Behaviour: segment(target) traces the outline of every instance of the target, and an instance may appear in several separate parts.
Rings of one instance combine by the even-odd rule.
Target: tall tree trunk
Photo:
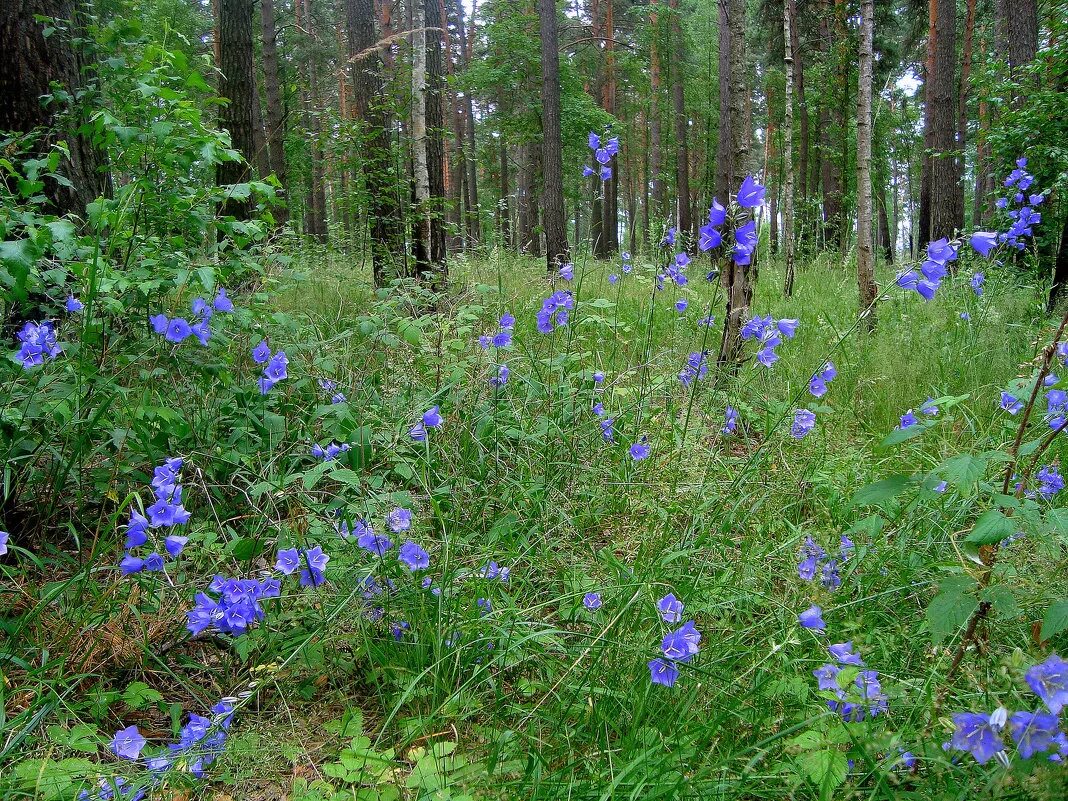
[[[468,242],[477,243],[481,237],[477,177],[477,156],[475,132],[475,118],[471,90],[465,90],[463,94],[466,150],[464,156],[466,168],[466,203]],[[471,42],[474,36],[474,22],[476,10],[476,0],[472,0],[472,19],[470,37],[465,26],[462,0],[455,0],[457,24],[461,50],[464,54],[464,71],[470,68],[472,59]]]
[[[676,159],[676,218],[679,231],[691,236],[693,235],[689,182],[688,118],[686,114],[684,89],[685,71],[685,41],[679,16],[679,0],[669,0],[669,6],[672,10],[671,21],[672,38],[675,44],[673,49],[672,94],[675,129]]]
[[[1059,246],[1054,264],[1053,279],[1048,300],[1048,311],[1053,312],[1061,300],[1068,282],[1068,215],[1065,215]]]
[[[613,173],[604,186],[603,222],[602,226],[606,255],[619,251],[618,222],[619,166],[618,155],[612,157],[609,164]],[[615,40],[614,13],[614,0],[605,0],[605,71],[602,98],[602,105],[606,112],[614,117],[616,113],[617,89],[616,67],[614,49]]]
[[[887,264],[894,264],[894,245],[890,226],[888,205],[886,199],[886,184],[880,181],[876,202],[878,217],[878,242],[883,252],[883,256]]]
[[[277,179],[284,194],[288,186],[284,147],[285,132],[283,104],[281,90],[281,79],[278,54],[277,31],[274,9],[274,0],[261,0],[260,5],[261,14],[262,56],[266,105],[267,143],[271,170]],[[274,211],[274,215],[279,224],[285,224],[289,216],[288,204],[278,206]]]
[[[83,54],[73,41],[81,35],[84,19],[76,0],[6,0],[0,3],[0,110],[0,130],[25,134],[37,130],[41,131],[28,156],[42,159],[57,141],[66,141],[70,156],[62,159],[57,172],[65,178],[69,186],[46,178],[43,192],[48,200],[49,209],[59,215],[70,214],[84,217],[87,205],[108,191],[109,183],[103,168],[104,156],[79,129],[83,122],[81,109],[67,107],[63,102],[43,102],[55,83],[73,99],[82,85]],[[56,29],[46,36],[44,32],[49,23],[37,17],[47,17],[70,21],[69,27]]]
[[[861,0],[861,17],[858,71],[857,132],[857,271],[859,294],[859,310],[863,315],[866,311],[865,324],[869,332],[875,328],[875,301],[877,294],[874,269],[873,220],[871,174],[872,128],[872,102],[873,23],[874,11],[873,0]]]
[[[547,269],[552,272],[571,259],[567,237],[563,192],[559,63],[559,46],[555,0],[538,0],[541,48],[542,85],[541,89],[543,138],[542,143],[542,164],[544,192],[541,207],[546,243]]]
[[[220,124],[229,133],[232,144],[246,162],[223,161],[217,168],[217,179],[220,184],[235,184],[250,180],[250,167],[255,161],[254,104],[258,103],[254,91],[253,72],[254,68],[252,6],[247,0],[219,0],[219,47],[221,72],[219,94],[230,101],[220,109]],[[230,199],[224,205],[222,213],[246,220],[251,213],[251,202]]]
[[[749,154],[750,132],[745,123],[748,92],[745,45],[745,20],[746,0],[720,0],[721,10],[725,7],[729,36],[729,106],[721,111],[721,119],[728,119],[731,133],[729,187],[735,192],[745,178]],[[741,327],[748,314],[751,297],[748,268],[731,259],[726,261],[724,268],[724,284],[727,291],[726,312],[719,357],[719,362],[735,367],[739,364],[742,351]],[[736,211],[734,225],[740,227],[748,221],[749,214],[739,207]]]
[[[931,239],[931,186],[933,162],[931,157],[933,148],[934,115],[928,111],[936,102],[935,95],[936,53],[938,30],[936,23],[938,15],[938,0],[928,0],[928,36],[923,85],[925,110],[923,124],[923,149],[919,195],[919,218],[916,225],[917,233],[915,246],[922,249]]]
[[[399,206],[389,127],[389,118],[382,104],[383,87],[380,54],[376,46],[374,0],[344,0],[349,40],[349,63],[353,73],[355,115],[360,122],[359,153],[364,186],[368,201],[373,278],[376,287],[383,287],[390,278],[401,274],[402,231],[399,216]]]
[[[826,57],[826,70],[833,76],[831,96],[821,103],[820,120],[820,176],[822,191],[824,244],[829,247],[839,247],[842,222],[842,178],[840,163],[836,157],[835,137],[841,135],[844,142],[844,134],[839,118],[839,101],[841,96],[838,71],[835,67],[839,60],[836,55],[838,49],[833,43],[832,27],[827,0],[821,0],[821,13],[819,25],[821,47]],[[833,30],[838,34],[838,25],[836,21]],[[837,21],[837,11],[834,16]]]
[[[428,276],[431,272],[431,230],[430,188],[427,123],[427,51],[426,6],[423,0],[413,0],[412,10],[411,134],[413,159],[413,186],[416,209],[413,236],[413,248],[416,272],[419,277]]]
[[[540,145],[534,143],[522,143],[519,149],[519,169],[517,190],[518,220],[518,251],[540,256],[539,236],[536,229],[537,223],[535,189],[537,181],[537,153]]]
[[[427,26],[426,89],[427,161],[430,205],[429,210],[429,256],[433,288],[438,291],[445,291],[447,278],[446,239],[444,222],[445,186],[445,100],[446,88],[443,50],[445,23],[442,0],[425,0],[425,21]]]
[[[996,34],[998,54],[1009,66],[1009,78],[1017,82],[1021,79],[1020,68],[1026,65],[1037,56],[1038,42],[1038,0],[995,0]]]
[[[785,78],[783,141],[784,156],[783,161],[783,246],[785,257],[785,272],[784,295],[791,298],[795,279],[794,184],[793,151],[793,103],[795,76],[801,65],[795,60],[793,48],[796,35],[794,30],[796,13],[795,0],[784,0],[784,18]],[[804,156],[802,155],[802,175],[804,168]],[[803,115],[803,101],[801,103]]]
[[[642,152],[642,178],[641,182],[642,188],[642,239],[643,249],[647,248],[652,240],[651,231],[650,196],[651,169],[650,165],[651,159],[651,138],[649,132],[651,126],[643,125],[642,130],[644,137]],[[642,111],[643,123],[647,121],[645,107]]]
[[[778,207],[778,197],[781,179],[781,173],[778,162],[779,158],[777,143],[778,130],[773,119],[771,97],[769,93],[768,97],[768,114],[769,118],[765,134],[766,138],[764,176],[767,191],[769,206],[769,244],[771,254],[777,254],[779,250]]]
[[[649,139],[650,179],[652,185],[651,214],[655,225],[664,219],[666,212],[666,195],[662,172],[662,143],[660,105],[661,85],[661,69],[659,47],[659,16],[657,12],[658,0],[650,0],[650,88],[649,111]]]
[[[605,240],[605,201],[604,194],[607,188],[598,171],[589,177],[591,204],[591,220],[590,229],[591,251],[594,257],[600,259],[606,258],[608,253]],[[592,82],[586,85],[587,93],[594,96],[601,95],[602,107],[605,99],[603,91],[604,78],[600,56],[600,42],[603,37],[600,4],[599,0],[591,0],[589,7],[591,22],[590,32],[598,54],[593,66]],[[594,170],[598,169],[595,163]]]
[[[798,16],[796,0],[787,0],[790,30],[790,50],[793,60],[792,74],[798,107],[799,126],[798,165],[797,177],[799,181],[798,192],[800,198],[807,199],[810,189],[808,179],[810,142],[808,105],[804,82],[804,60],[800,45],[800,37],[798,27]]]
[[[724,205],[729,202],[732,190],[730,183],[732,154],[731,150],[730,85],[730,57],[729,0],[717,0],[718,47],[719,103],[719,114],[715,163],[714,194]]]
[[[444,61],[448,79],[445,84],[444,104],[449,113],[449,121],[451,125],[452,140],[445,143],[446,183],[446,217],[448,225],[448,249],[455,251],[466,246],[465,210],[466,198],[466,161],[464,141],[465,126],[463,108],[455,88],[455,77],[458,71],[454,55],[454,50],[449,31],[449,23],[445,0],[438,0],[438,17],[443,20],[441,37],[444,41]],[[462,25],[462,19],[456,19],[457,23]],[[450,1],[449,9],[453,8]]]
[[[970,93],[970,74],[972,66],[976,0],[967,0],[958,100],[958,113],[956,133],[957,162],[956,169],[957,177],[954,214],[962,229],[964,224],[965,192],[963,177],[967,146],[968,101]]]
[[[956,3],[951,0],[931,0],[932,5],[936,3],[934,73],[930,78],[930,93],[925,104],[925,114],[931,118],[930,219],[930,239],[935,240],[944,237],[953,237],[963,226],[963,220],[958,217],[957,187],[961,180],[956,142],[957,83],[955,77],[956,51]]]

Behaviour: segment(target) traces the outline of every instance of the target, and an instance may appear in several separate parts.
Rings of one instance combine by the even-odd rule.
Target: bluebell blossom
[[[739,417],[738,411],[734,408],[728,405],[726,408],[725,413],[724,425],[721,429],[721,433],[726,434],[732,434],[735,432]]]
[[[183,318],[174,318],[169,321],[164,337],[169,341],[173,343],[179,343],[192,334],[192,329],[188,322]]]
[[[669,661],[660,658],[656,658],[648,662],[651,683],[669,687],[673,687],[677,680],[679,675],[679,670]]]
[[[708,218],[709,224],[715,227],[720,227],[725,223],[727,214],[726,209],[718,200],[718,198],[714,197],[708,213]]]
[[[949,748],[970,753],[979,764],[984,764],[1004,749],[1004,743],[1000,735],[1001,727],[996,727],[991,721],[991,716],[975,713],[958,713],[951,716],[955,727],[953,736],[949,744]]]
[[[695,380],[701,380],[706,376],[708,369],[708,351],[702,352],[691,352],[687,358],[687,363],[683,370],[678,374],[678,378],[684,386],[688,386]]]
[[[84,305],[78,298],[73,295],[67,297],[65,304],[65,308],[68,313],[76,313],[81,311],[84,309]]]
[[[1008,728],[1013,740],[1016,744],[1020,756],[1024,759],[1029,759],[1036,754],[1057,749],[1057,735],[1064,736],[1060,731],[1058,716],[1040,712],[1017,711],[1008,718]]]
[[[899,428],[904,429],[917,425],[918,421],[912,409],[909,409],[905,414],[901,415]]]
[[[630,456],[635,461],[642,461],[650,456],[651,448],[646,442],[646,438],[643,436],[640,440],[632,444],[629,449]]]
[[[125,759],[134,761],[138,759],[147,742],[136,726],[130,726],[115,733],[110,744],[110,749],[115,755]]]
[[[813,430],[816,420],[816,416],[814,412],[806,409],[796,409],[791,429],[791,436],[795,439],[799,440],[804,438]]]
[[[612,176],[612,172],[611,167],[607,166],[602,166],[599,171],[599,176],[602,181],[606,181],[610,180]]]
[[[603,440],[610,442],[614,442],[614,418],[607,417],[599,422],[601,428]]]
[[[402,544],[398,552],[398,560],[405,565],[409,571],[414,571],[428,568],[430,563],[429,555],[423,548],[413,541],[409,540]]]
[[[46,360],[56,358],[62,351],[57,340],[54,327],[51,321],[46,320],[39,323],[27,321],[18,332],[17,337],[21,344],[17,356],[23,368],[26,369],[43,364]]]
[[[851,640],[846,642],[829,645],[828,650],[832,657],[841,665],[846,665],[865,666],[860,656],[853,651],[853,645]]]
[[[254,361],[259,364],[265,364],[271,357],[271,350],[265,339],[252,349],[252,357]]]
[[[10,536],[8,532],[0,530],[0,557],[8,553],[8,549]]]
[[[594,611],[602,607],[602,601],[599,593],[593,592],[589,592],[584,595],[582,603],[587,610]]]
[[[988,258],[997,244],[997,232],[990,232],[980,231],[973,234],[970,238],[969,242],[971,247],[983,257]]]
[[[715,323],[715,317],[712,315],[708,315],[698,321],[698,327],[712,327]]]
[[[313,548],[305,550],[303,554],[303,562],[305,566],[300,575],[300,586],[318,586],[324,583],[326,566],[330,559],[329,555],[325,554],[320,546],[314,546]]]
[[[158,314],[150,317],[149,320],[154,332],[158,335],[163,335],[166,333],[169,322],[169,318],[163,314]]]
[[[347,443],[343,444],[339,444],[335,442],[331,442],[324,447],[318,444],[314,444],[311,449],[311,455],[324,461],[333,461],[342,453],[351,450],[351,445]]]
[[[439,406],[433,406],[424,413],[422,417],[422,423],[427,428],[441,428],[443,424],[443,419],[439,410]]]
[[[398,507],[391,510],[387,516],[387,522],[390,530],[396,533],[407,531],[411,528],[412,520],[412,513],[408,508]]]
[[[751,220],[735,231],[735,241],[736,243],[733,254],[733,259],[736,264],[742,266],[751,264],[752,255],[756,248],[758,240],[755,221]]]
[[[673,594],[669,593],[657,601],[656,608],[664,622],[671,623],[676,623],[680,621],[684,607],[683,603]]]
[[[570,262],[566,262],[560,267],[559,272],[560,277],[568,281],[572,281],[574,277],[574,264]]]
[[[661,247],[674,247],[676,240],[676,231],[675,227],[669,227],[661,243]]]
[[[489,377],[489,383],[491,387],[498,388],[503,387],[507,384],[510,373],[509,367],[505,364],[500,364],[498,367],[496,376]]]
[[[1001,391],[999,408],[1008,412],[1013,416],[1023,409],[1024,403],[1008,392]]]
[[[1036,478],[1039,483],[1037,490],[1038,495],[1047,500],[1065,488],[1065,480],[1054,465],[1047,465],[1038,470],[1036,474]]]
[[[492,612],[492,604],[490,600],[486,598],[477,598],[476,604],[479,610],[481,616],[486,616]]]
[[[754,208],[762,204],[765,194],[767,188],[757,183],[752,176],[747,176],[738,191],[737,196],[738,205],[744,208]]]
[[[593,168],[588,165],[584,165],[582,172],[583,177],[588,177],[592,176],[596,174],[596,172]]]
[[[822,617],[822,609],[816,605],[812,605],[799,615],[799,623],[804,628],[821,632],[825,631],[826,625]]]
[[[558,290],[543,301],[541,310],[536,314],[537,327],[540,332],[546,334],[551,333],[557,327],[567,324],[569,310],[574,307],[573,297],[568,290]]]
[[[216,311],[224,313],[229,313],[234,311],[234,306],[231,299],[227,295],[226,289],[220,286],[213,301],[213,307]]]
[[[688,302],[685,298],[681,298],[676,301],[674,305],[677,312],[682,313],[688,308]]]
[[[1026,672],[1025,679],[1029,687],[1045,704],[1050,712],[1055,715],[1059,715],[1068,705],[1068,662],[1060,658],[1057,654],[1052,653],[1045,662],[1035,665]]]
[[[363,524],[357,526],[357,543],[359,547],[375,555],[381,557],[393,547],[393,543],[387,536],[377,534],[370,525]]]
[[[614,284],[618,282],[619,278],[618,274],[613,273],[608,276],[608,284]]]

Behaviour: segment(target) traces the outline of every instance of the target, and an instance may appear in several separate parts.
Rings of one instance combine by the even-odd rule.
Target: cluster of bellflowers
[[[234,307],[224,288],[220,287],[211,304],[201,297],[197,297],[192,301],[191,308],[193,315],[192,323],[181,317],[168,318],[165,314],[158,314],[151,317],[150,322],[155,333],[162,336],[169,342],[177,344],[194,335],[202,345],[206,346],[210,340],[211,332],[210,322],[214,312],[229,313],[234,311]]]
[[[342,522],[337,529],[344,540],[355,538],[358,546],[372,555],[383,558],[395,545],[388,535],[377,533],[371,524],[365,520],[356,520],[350,528],[346,522]],[[430,556],[417,542],[407,539],[398,548],[398,561],[411,572],[428,569],[430,565]],[[411,510],[400,506],[391,510],[386,518],[387,527],[394,534],[404,534],[411,529],[413,518]]]
[[[280,579],[269,577],[259,580],[253,579],[227,578],[216,574],[206,589],[219,597],[214,598],[204,592],[197,593],[194,599],[194,606],[187,614],[187,628],[194,637],[211,628],[234,637],[242,635],[252,626],[266,617],[261,604],[262,599],[279,597],[281,586]]]
[[[62,353],[62,349],[57,340],[54,324],[49,320],[38,322],[27,321],[18,332],[17,336],[20,346],[16,356],[25,371],[58,357]]]
[[[277,383],[288,378],[288,358],[283,350],[272,353],[269,344],[264,339],[252,350],[252,357],[255,363],[265,365],[258,383],[259,390],[262,395],[267,395]]]
[[[800,320],[787,318],[776,320],[770,315],[764,317],[757,315],[746,322],[742,327],[740,334],[743,340],[754,340],[760,344],[756,359],[758,363],[767,368],[772,367],[780,358],[776,350],[778,346],[782,344],[783,338],[791,339],[795,336]]]
[[[828,662],[813,671],[819,691],[834,694],[826,702],[829,709],[838,714],[845,722],[859,722],[876,717],[888,709],[888,698],[882,690],[878,672],[867,668],[859,654],[854,651],[852,641],[830,645],[828,650],[834,662]],[[802,625],[815,629],[815,625],[807,625],[802,619]]]
[[[706,376],[708,369],[709,352],[706,350],[699,352],[691,352],[687,358],[687,363],[683,370],[679,372],[678,377],[680,381],[683,385],[688,387],[695,380],[700,381]]]
[[[550,334],[557,328],[568,324],[570,311],[574,308],[574,299],[572,293],[568,290],[556,290],[547,298],[543,300],[542,307],[536,315],[537,327],[538,331],[544,334]]]
[[[612,170],[610,166],[611,159],[620,151],[618,137],[611,137],[602,142],[602,137],[591,131],[588,137],[588,145],[599,168],[595,169],[587,164],[583,169],[583,177],[589,177],[597,174],[602,181],[609,181],[612,176]]]
[[[630,274],[633,270],[632,255],[627,251],[623,251],[620,256],[621,260],[621,271],[623,275]],[[621,276],[617,273],[613,273],[608,276],[609,285],[617,283]]]
[[[102,779],[96,792],[82,790],[78,796],[78,801],[122,799],[126,801],[140,801],[161,782],[166,772],[172,769],[190,773],[198,778],[204,778],[207,769],[223,751],[233,717],[236,699],[224,698],[211,708],[212,718],[192,713],[188,722],[181,727],[178,742],[168,744],[167,749],[158,755],[145,757],[143,761],[149,772],[149,780],[143,784],[133,785],[122,777]],[[137,763],[142,762],[142,753],[148,742],[135,725],[115,732],[110,744],[110,751],[121,759]]]
[[[599,418],[599,423],[603,440],[609,443],[615,443],[614,418],[608,415],[601,401],[595,399],[592,409],[593,413]],[[593,374],[593,380],[596,387],[600,387],[603,382],[605,377],[603,372],[598,371]]]
[[[330,396],[330,401],[333,406],[347,401],[346,395],[340,391],[336,382],[331,379],[320,379],[318,383],[321,390]]]
[[[848,536],[842,534],[837,555],[833,556],[811,538],[807,537],[801,548],[797,570],[799,577],[806,581],[814,581],[818,575],[824,587],[831,590],[837,589],[841,584],[839,569],[840,564],[849,560],[853,553],[855,545]]]
[[[478,340],[479,346],[484,350],[491,348],[502,349],[510,347],[513,340],[513,333],[515,322],[514,316],[507,312],[500,317],[498,324],[498,331],[491,336],[490,334],[481,335]]]
[[[999,198],[995,204],[999,209],[1006,210],[1011,222],[1005,231],[977,231],[968,238],[970,248],[984,258],[990,259],[999,245],[1003,245],[1021,250],[1026,246],[1025,240],[1033,236],[1034,226],[1041,222],[1041,215],[1032,208],[1041,204],[1045,197],[1044,193],[1028,194],[1035,178],[1026,171],[1027,158],[1023,157],[1016,160],[1016,167],[1004,181],[1004,186],[1014,190],[1011,202],[1017,207],[1011,208],[1008,196]],[[928,244],[927,257],[918,270],[911,269],[900,272],[895,281],[903,289],[917,292],[927,301],[932,300],[947,272],[947,265],[955,261],[958,255],[958,245],[945,238]],[[970,280],[970,286],[977,296],[982,295],[985,276],[977,271]]]
[[[677,286],[685,286],[689,282],[685,272],[691,261],[690,257],[684,250],[676,253],[673,260],[667,264],[663,272],[656,275],[656,283],[657,289],[662,290],[664,286],[665,281],[669,279],[674,282]]]
[[[1041,701],[1045,708],[1032,711],[1025,710],[1011,713],[1001,706],[991,714],[968,712],[957,713],[952,716],[954,731],[951,739],[943,744],[943,749],[968,753],[981,765],[994,759],[1007,768],[1011,763],[1006,748],[1004,733],[1007,729],[1019,757],[1026,761],[1037,755],[1045,755],[1049,761],[1062,763],[1068,760],[1068,740],[1062,714],[1068,705],[1068,663],[1054,653],[1044,662],[1033,666],[1025,673],[1025,680],[1031,690]]]
[[[413,441],[420,442],[427,441],[428,429],[438,429],[442,427],[443,423],[443,418],[440,412],[439,406],[435,405],[428,409],[416,423],[409,428],[408,434]]]
[[[909,408],[904,414],[900,416],[900,429],[907,429],[918,425],[920,420],[917,416],[913,409]],[[938,416],[940,410],[932,398],[928,398],[919,408],[920,413],[926,417],[930,418],[934,418]]]
[[[669,632],[663,636],[660,647],[661,655],[649,661],[650,681],[654,684],[670,687],[674,686],[679,676],[679,665],[689,663],[698,652],[701,636],[693,620],[689,620],[677,629]],[[663,622],[673,624],[681,622],[684,604],[671,593],[657,601],[657,610]]]
[[[724,424],[720,432],[725,435],[732,435],[736,432],[739,419],[739,412],[733,407],[729,405],[725,408],[724,420]]]
[[[312,456],[327,462],[336,460],[341,454],[350,450],[352,446],[348,443],[339,444],[333,441],[324,446],[317,443],[312,446],[310,452]]]
[[[151,485],[156,501],[146,509],[147,516],[134,509],[126,526],[125,551],[119,567],[124,576],[144,571],[163,571],[165,558],[156,549],[143,558],[134,552],[148,544],[150,529],[170,530],[188,522],[190,514],[182,504],[181,470],[184,459],[176,457],[168,459],[161,465],[155,468]],[[170,558],[178,558],[189,539],[185,536],[168,532],[163,541],[163,552]]]
[[[751,219],[735,231],[735,244],[732,256],[735,263],[740,266],[750,265],[758,242],[758,235],[755,221]],[[746,209],[758,208],[763,203],[766,188],[758,183],[752,176],[747,176],[744,180],[736,195],[736,201],[739,206]]]
[[[821,369],[814,374],[809,381],[808,390],[810,394],[817,398],[821,398],[827,393],[830,382],[837,376],[837,372],[836,368],[832,362],[827,361]]]

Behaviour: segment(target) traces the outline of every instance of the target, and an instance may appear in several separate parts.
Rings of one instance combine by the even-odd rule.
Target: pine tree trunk
[[[923,148],[919,194],[919,217],[917,224],[916,248],[923,248],[931,239],[931,187],[933,163],[931,157],[933,147],[934,115],[928,111],[936,102],[935,96],[936,52],[938,29],[936,24],[938,13],[938,0],[928,0],[928,36],[923,85],[925,111],[923,129]]]
[[[30,157],[43,158],[57,141],[66,141],[70,158],[62,158],[58,172],[71,184],[67,187],[47,178],[43,183],[50,210],[58,215],[71,214],[84,217],[87,205],[108,192],[109,182],[104,169],[104,154],[77,131],[84,121],[80,110],[67,108],[62,102],[43,102],[43,98],[53,92],[52,83],[57,84],[73,98],[82,84],[83,55],[72,39],[82,35],[83,17],[75,0],[3,0],[0,4],[0,99],[0,130],[21,133],[39,130],[43,133],[35,140]],[[36,20],[37,15],[70,21],[68,30],[57,29],[45,36],[46,22]]]
[[[821,103],[820,118],[820,179],[822,190],[823,218],[823,240],[826,247],[839,247],[842,207],[840,163],[835,158],[834,138],[838,133],[844,135],[839,119],[839,107],[836,89],[840,89],[837,68],[830,74],[834,75],[830,96]],[[832,29],[827,0],[821,0],[819,29],[822,50],[825,55],[826,71],[831,72],[835,59],[835,49],[832,44]],[[833,30],[839,29],[836,23]]]
[[[799,137],[798,150],[798,166],[797,177],[799,181],[798,194],[800,198],[807,199],[809,192],[808,178],[810,141],[808,105],[804,81],[804,61],[800,46],[796,0],[787,0],[790,30],[790,52],[793,59],[792,75],[798,108]]]
[[[957,162],[956,171],[958,178],[956,189],[954,214],[962,229],[964,224],[965,197],[963,176],[965,157],[967,146],[968,99],[970,94],[970,74],[972,65],[976,4],[976,0],[966,0],[966,15],[958,97],[958,115],[956,131]]]
[[[512,208],[510,191],[508,148],[502,134],[499,139],[500,154],[500,238],[500,246],[506,248],[515,248],[515,242],[512,232]]]
[[[399,205],[393,160],[388,115],[382,105],[381,59],[376,46],[374,0],[344,0],[349,40],[349,63],[353,73],[355,116],[361,123],[357,149],[367,198],[374,285],[380,287],[403,272],[401,255],[403,238],[399,221]]]
[[[878,214],[878,242],[883,252],[883,256],[887,264],[894,264],[894,244],[891,232],[888,207],[886,199],[886,189],[885,184],[880,182],[876,202]]]
[[[559,62],[559,46],[555,0],[538,0],[541,46],[542,85],[541,89],[543,134],[542,143],[542,164],[544,192],[541,207],[546,244],[547,269],[552,273],[570,259],[564,208],[562,164]]]
[[[594,257],[600,259],[606,258],[607,254],[604,231],[605,222],[604,193],[606,188],[598,171],[589,177],[590,193],[590,249]],[[599,44],[602,37],[602,24],[599,0],[590,0],[589,11],[591,22],[590,35],[596,46],[598,56],[593,64],[592,80],[586,87],[587,94],[601,97],[603,108],[604,99],[603,86],[604,80],[602,73]],[[596,162],[593,169],[598,170]]]
[[[466,156],[464,150],[464,134],[465,128],[463,108],[455,89],[455,78],[458,70],[454,56],[454,50],[449,31],[448,17],[444,0],[438,0],[438,17],[443,21],[441,37],[444,41],[444,62],[448,79],[445,84],[445,95],[444,104],[449,113],[449,121],[451,125],[452,141],[445,141],[446,212],[448,249],[454,252],[467,247],[465,224],[466,184]]]
[[[255,161],[254,104],[258,103],[254,93],[253,72],[254,68],[252,6],[247,0],[219,0],[219,50],[221,71],[219,94],[230,102],[220,108],[220,124],[229,133],[232,145],[245,159],[245,163],[229,161],[217,166],[217,179],[220,184],[236,184],[250,180],[250,167]],[[247,201],[228,200],[223,206],[223,213],[241,219],[247,219],[251,211],[251,204]]]
[[[262,50],[267,128],[266,132],[270,166],[271,170],[281,185],[284,194],[288,185],[284,149],[285,129],[277,39],[278,34],[276,25],[274,9],[274,0],[260,0],[261,18]],[[288,204],[278,206],[273,212],[278,223],[284,225],[289,217]]]
[[[428,159],[427,118],[427,50],[426,7],[423,0],[413,0],[412,13],[411,133],[413,166],[413,183],[415,208],[415,221],[413,225],[413,249],[417,277],[429,276],[431,271],[430,194],[430,183]]]
[[[617,155],[612,157],[609,165],[613,171],[610,179],[605,183],[604,192],[602,231],[606,256],[619,251],[618,223],[619,164]],[[617,90],[616,67],[614,49],[614,0],[605,0],[605,79],[603,88],[602,107],[613,117],[616,113]]]
[[[874,15],[873,0],[861,0],[861,20],[858,68],[857,137],[857,271],[859,294],[859,309],[861,314],[866,314],[865,325],[869,332],[875,328],[875,301],[877,294],[874,269],[873,220],[871,174],[872,120],[873,19]]]
[[[676,218],[679,231],[691,236],[694,232],[691,217],[689,179],[688,119],[685,108],[684,79],[685,53],[685,40],[679,18],[679,0],[669,0],[669,6],[672,10],[671,21],[672,38],[674,42],[672,65],[672,94],[675,129],[676,159]]]
[[[793,50],[796,34],[794,30],[796,13],[795,0],[784,0],[784,46],[785,50],[784,65],[785,79],[783,145],[784,154],[783,163],[783,246],[785,258],[785,276],[784,295],[791,298],[795,279],[794,182],[793,155],[793,103],[795,76],[801,66],[795,59]],[[804,168],[804,143],[802,143],[802,175]],[[803,112],[803,100],[800,104]]]
[[[955,77],[956,53],[956,3],[949,0],[937,0],[935,31],[934,73],[930,78],[930,94],[925,105],[925,114],[931,118],[930,218],[930,240],[936,240],[945,237],[953,237],[963,226],[963,220],[958,217],[957,188],[960,178],[956,139],[957,83]]]
[[[729,4],[731,0],[717,0],[719,97],[719,114],[715,163],[714,195],[724,204],[728,203],[732,190],[730,183],[732,154],[731,150],[730,109],[730,55]]]
[[[481,238],[477,177],[477,155],[475,133],[475,119],[472,94],[469,89],[463,93],[466,150],[464,154],[464,160],[466,167],[466,203],[468,242],[477,243]],[[470,68],[472,59],[471,40],[474,36],[475,0],[472,0],[472,22],[469,39],[464,20],[464,9],[461,0],[455,0],[457,24],[461,50],[464,54],[464,71]]]
[[[766,138],[764,178],[767,189],[767,197],[769,205],[769,245],[771,254],[777,254],[779,250],[778,205],[779,184],[781,180],[778,164],[779,157],[777,143],[778,130],[775,124],[772,106],[772,95],[767,94],[769,119],[765,134]]]
[[[429,187],[429,240],[430,250],[429,254],[433,288],[439,292],[446,290],[447,275],[446,251],[446,235],[444,223],[445,187],[445,100],[446,88],[443,50],[445,21],[442,15],[443,0],[425,0],[425,19],[427,27],[426,86],[427,163]]]
[[[666,213],[666,195],[662,172],[662,142],[660,108],[661,80],[661,71],[659,47],[659,16],[657,12],[658,0],[650,0],[650,25],[651,31],[650,60],[649,138],[650,178],[652,184],[651,215],[654,225],[663,221]]]
[[[729,119],[730,135],[730,165],[729,188],[735,193],[745,178],[749,155],[750,132],[745,123],[748,92],[745,45],[745,20],[746,0],[719,0],[726,13],[729,36],[729,102],[726,109],[721,109],[721,119]],[[731,260],[726,261],[723,272],[727,295],[726,312],[719,357],[719,362],[735,368],[739,365],[742,352],[741,328],[744,320],[748,317],[751,294],[748,268]],[[750,216],[742,209],[738,209],[734,221],[736,226],[744,225]],[[727,238],[732,237],[734,232],[727,231]]]

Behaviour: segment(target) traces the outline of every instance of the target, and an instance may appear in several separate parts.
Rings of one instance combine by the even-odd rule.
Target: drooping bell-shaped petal
[[[747,176],[738,190],[737,199],[738,204],[744,208],[754,208],[760,205],[763,201],[766,189],[765,187],[757,183],[755,179],[751,176]]]

